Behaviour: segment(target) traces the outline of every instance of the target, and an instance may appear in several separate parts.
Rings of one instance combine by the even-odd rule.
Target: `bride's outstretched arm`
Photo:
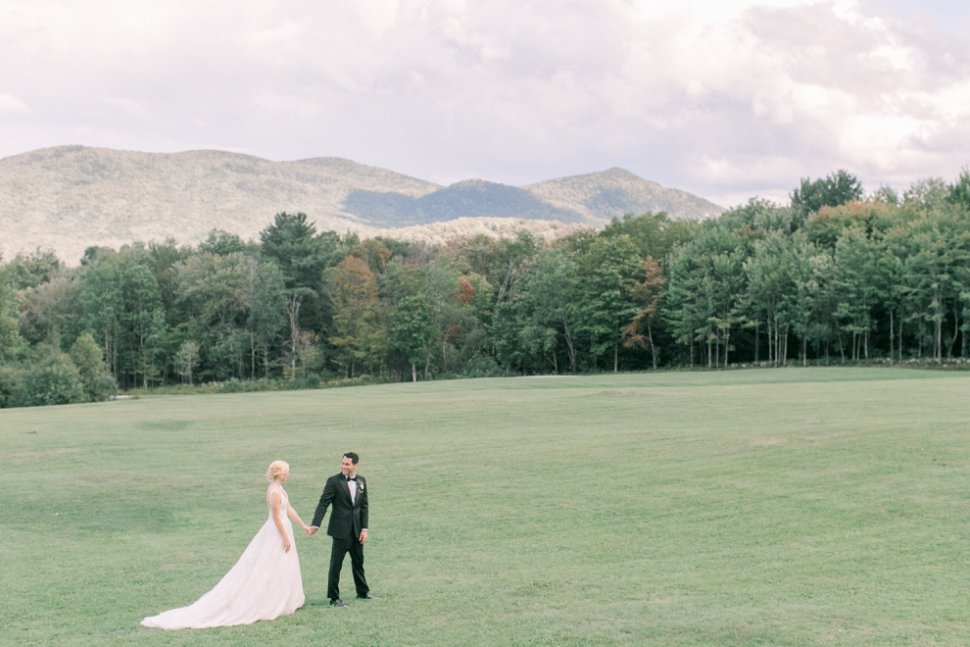
[[[282,496],[279,490],[276,489],[271,492],[270,497],[271,513],[276,527],[282,538],[283,548],[284,552],[289,552],[292,544],[291,539],[286,531],[283,521],[281,500]]]
[[[305,524],[299,516],[295,509],[290,504],[288,507],[288,514],[290,518],[297,522],[301,527],[303,531],[310,535],[310,527]]]

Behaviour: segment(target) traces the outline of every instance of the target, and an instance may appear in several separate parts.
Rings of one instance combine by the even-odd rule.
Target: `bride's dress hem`
[[[297,549],[293,540],[289,552],[284,552],[279,531],[270,515],[236,563],[216,585],[191,605],[166,611],[142,620],[141,626],[167,630],[244,625],[292,614],[304,605],[305,599]],[[284,527],[293,539],[292,525],[284,513]]]

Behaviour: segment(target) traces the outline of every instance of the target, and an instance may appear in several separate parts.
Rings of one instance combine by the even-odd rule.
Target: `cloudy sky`
[[[76,144],[152,152],[221,148],[278,161],[338,156],[444,184],[473,177],[516,185],[619,167],[664,185],[687,190],[729,207],[756,196],[783,202],[802,177],[819,178],[842,167],[856,174],[869,192],[885,185],[901,190],[928,176],[953,181],[970,163],[970,3],[943,0],[315,0],[3,0],[0,9],[0,158],[54,145]]]

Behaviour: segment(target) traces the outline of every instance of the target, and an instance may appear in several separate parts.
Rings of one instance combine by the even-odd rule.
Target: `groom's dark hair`
[[[343,456],[350,459],[354,465],[358,464],[359,458],[358,454],[354,452],[345,452]]]

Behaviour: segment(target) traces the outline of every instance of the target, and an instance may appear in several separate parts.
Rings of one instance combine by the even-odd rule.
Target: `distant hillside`
[[[382,227],[396,227],[452,220],[461,217],[506,217],[536,220],[554,220],[567,223],[575,223],[585,220],[578,211],[565,207],[557,207],[541,199],[527,190],[479,180],[470,180],[451,185],[420,197],[413,197],[397,193],[370,191],[352,191],[344,202],[345,209],[361,219]]]
[[[532,194],[550,205],[577,211],[588,221],[606,220],[629,213],[665,212],[674,217],[705,218],[719,214],[723,209],[704,199],[686,192],[664,187],[656,183],[645,180],[623,169],[612,168],[606,171],[551,180],[531,185],[525,188]]]
[[[444,231],[457,236],[463,231],[505,233],[517,227],[560,233],[581,225],[599,226],[622,214],[664,211],[673,217],[704,218],[721,212],[718,206],[685,192],[665,188],[620,169],[547,181],[521,188],[479,180],[464,181],[445,187],[383,169],[335,158],[318,158],[289,162],[274,162],[246,155],[219,151],[194,151],[172,154],[157,154],[72,146],[43,149],[0,160],[0,252],[5,260],[24,250],[51,249],[70,264],[78,260],[89,245],[116,247],[135,241],[163,240],[170,237],[181,243],[196,244],[214,228],[255,239],[279,211],[305,212],[320,230],[355,231],[368,235],[399,232],[408,237],[438,239]]]

